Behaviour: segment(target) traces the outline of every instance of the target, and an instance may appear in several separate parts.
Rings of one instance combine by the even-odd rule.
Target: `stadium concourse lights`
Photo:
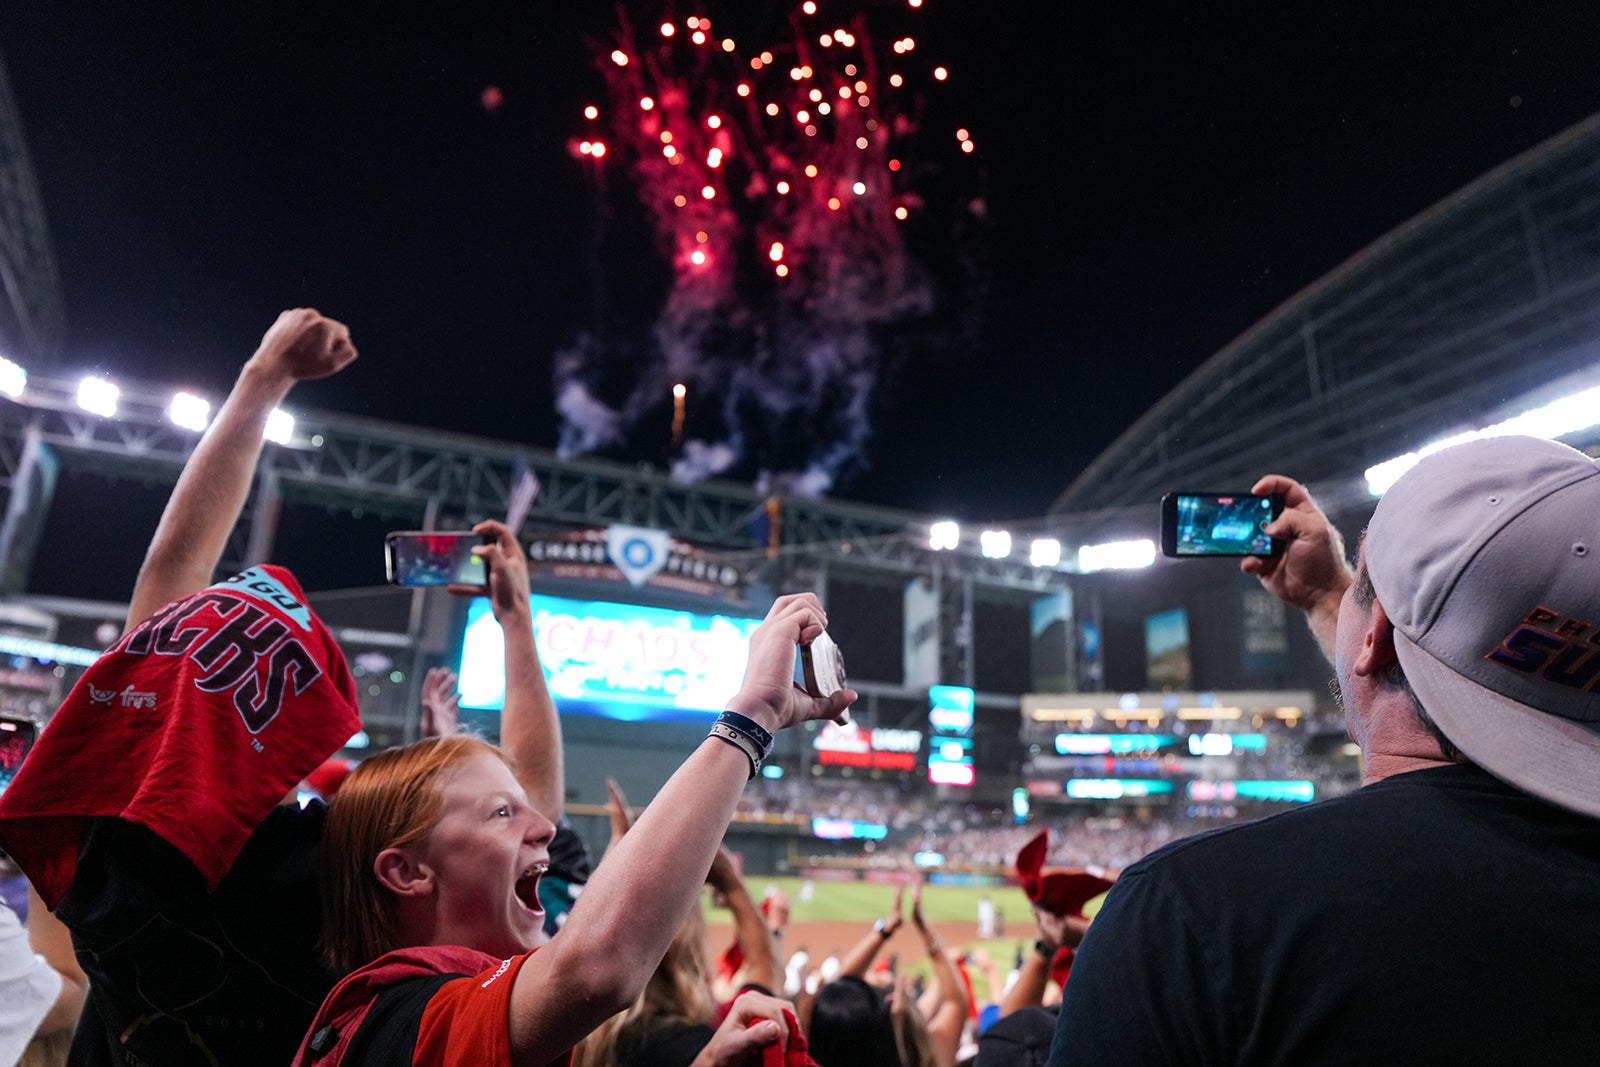
[[[1030,548],[1030,563],[1037,567],[1057,567],[1061,560],[1061,545],[1059,541],[1053,538],[1043,538],[1032,540]]]
[[[15,400],[21,396],[26,387],[27,373],[24,368],[8,359],[0,358],[0,392]]]
[[[1084,573],[1112,569],[1132,569],[1152,566],[1155,560],[1156,548],[1154,542],[1148,539],[1141,539],[1080,546],[1078,553],[1079,570]]]
[[[268,417],[265,427],[264,436],[268,440],[281,445],[289,445],[292,441],[295,425],[294,417],[280,408],[274,408]]]
[[[186,390],[173,393],[166,410],[166,417],[174,426],[194,432],[204,432],[209,425],[211,417],[211,402]],[[85,410],[106,417],[113,417],[117,413],[120,390],[111,382],[91,376],[82,380],[78,392],[78,405]],[[274,408],[268,415],[263,435],[268,440],[281,445],[292,445],[295,423],[294,416],[280,408]]]
[[[979,534],[979,549],[982,556],[989,559],[1005,559],[1011,556],[1014,545],[1014,538],[1011,532],[1003,529],[986,529]],[[951,520],[942,520],[929,525],[928,546],[932,551],[954,551],[961,547],[961,531],[958,523]],[[1043,568],[1054,568],[1060,565],[1062,558],[1062,545],[1056,538],[1036,538],[1029,542],[1029,561],[1032,566]]]
[[[173,395],[167,411],[169,421],[178,427],[196,432],[202,432],[208,427],[210,419],[210,402],[196,395],[181,391]],[[268,440],[281,445],[291,445],[295,424],[294,417],[280,408],[274,408],[268,416],[263,436]]]
[[[1011,534],[1004,530],[983,530],[980,535],[980,545],[981,553],[985,558],[996,559],[1001,559],[1009,557],[1011,550]]]
[[[1429,444],[1420,449],[1372,466],[1364,472],[1369,492],[1373,497],[1380,497],[1408,470],[1425,456],[1451,446],[1479,439],[1509,435],[1526,435],[1552,440],[1600,425],[1600,385],[1567,396],[1490,426],[1457,434]]]
[[[87,412],[109,418],[116,414],[120,392],[119,388],[113,383],[105,379],[94,376],[87,376],[80,381],[76,397],[78,406]]]
[[[198,432],[204,431],[209,424],[210,412],[210,403],[203,398],[186,392],[177,392],[171,399],[167,412],[169,421],[180,428]]]

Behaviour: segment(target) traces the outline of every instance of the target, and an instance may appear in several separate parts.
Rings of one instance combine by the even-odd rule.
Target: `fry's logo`
[[[303,694],[323,673],[317,660],[290,632],[289,626],[266,610],[242,599],[226,583],[164,608],[127,636],[116,650],[129,655],[186,656],[200,671],[193,684],[205,693],[231,693],[233,704],[251,735],[259,733],[280,713],[286,694]],[[126,689],[124,703],[134,697],[154,703],[154,694],[139,693]],[[101,703],[105,691],[90,688],[90,699]]]
[[[131,685],[122,690],[100,690],[91,683],[86,683],[90,700],[94,703],[110,705],[120,696],[120,704],[125,707],[152,709],[157,705],[157,692],[143,692],[135,690]]]
[[[1538,675],[1561,686],[1600,693],[1600,629],[1586,621],[1540,606],[1531,611],[1520,625],[1506,636],[1485,658],[1527,675]]]

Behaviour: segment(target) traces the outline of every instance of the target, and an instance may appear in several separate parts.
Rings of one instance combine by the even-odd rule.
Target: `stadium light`
[[[1040,567],[1054,567],[1060,564],[1061,556],[1061,543],[1055,539],[1036,539],[1031,542],[1030,553],[1030,561],[1033,566]]]
[[[1001,559],[1009,557],[1011,550],[1011,536],[1009,532],[1004,530],[985,530],[980,533],[980,546],[982,555],[987,558],[996,559]]]
[[[170,422],[181,428],[198,432],[204,431],[209,423],[209,402],[205,399],[186,392],[177,392],[171,399],[167,413]]]
[[[112,417],[116,413],[120,391],[116,385],[104,379],[89,375],[81,380],[77,394],[77,403],[82,410],[105,417]]]
[[[274,408],[268,417],[265,428],[264,435],[267,440],[283,445],[288,445],[291,441],[293,436],[295,423],[294,417],[280,408]]]
[[[931,524],[929,534],[929,547],[935,551],[956,549],[959,545],[960,539],[959,525],[953,521],[941,521]]]
[[[20,398],[26,386],[27,374],[26,370],[19,365],[7,359],[0,358],[0,391],[14,400]]]
[[[1365,471],[1369,494],[1379,498],[1407,471],[1424,457],[1446,448],[1473,440],[1508,435],[1525,435],[1553,440],[1600,424],[1600,387],[1594,387],[1562,398],[1487,427],[1454,435],[1429,444],[1420,449],[1375,465]]]
[[[1145,539],[1131,541],[1113,542],[1096,545],[1082,545],[1078,551],[1079,569],[1085,573],[1109,569],[1132,569],[1153,566],[1156,554],[1156,547],[1153,541]]]

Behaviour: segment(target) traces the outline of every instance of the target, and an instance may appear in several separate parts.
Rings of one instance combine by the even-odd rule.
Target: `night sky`
[[[350,323],[363,358],[344,376],[298,390],[291,403],[553,447],[557,438],[551,355],[594,320],[597,295],[614,314],[647,310],[667,274],[640,219],[616,203],[599,247],[591,169],[567,148],[602,86],[586,37],[605,37],[615,16],[611,4],[548,0],[478,6],[490,12],[324,4],[141,5],[33,0],[0,6],[0,46],[30,144],[59,262],[70,331],[60,367],[223,390],[279,308],[308,303]],[[916,17],[922,50],[952,70],[923,130],[930,139],[967,126],[979,150],[949,187],[982,196],[991,229],[984,260],[989,282],[975,339],[886,358],[866,456],[833,495],[971,520],[1036,516],[1126,425],[1227,341],[1360,248],[1497,164],[1600,109],[1600,10],[1588,5],[1473,5],[1471,14],[1401,10],[1425,5],[1260,6],[1237,13],[1204,6],[1052,6],[928,0]],[[651,428],[631,458],[658,457],[662,435]],[[485,87],[500,89],[500,106],[484,107]]]

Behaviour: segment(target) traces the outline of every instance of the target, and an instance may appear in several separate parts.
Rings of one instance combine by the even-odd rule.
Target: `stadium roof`
[[[1170,489],[1238,490],[1269,470],[1290,474],[1315,487],[1325,507],[1354,506],[1365,493],[1359,482],[1365,469],[1454,432],[1485,426],[1574,390],[1600,382],[1600,118],[1595,116],[1509,161],[1387,234],[1283,304],[1199,367],[1128,429],[1069,485],[1050,508],[1055,522],[1146,510]]]

